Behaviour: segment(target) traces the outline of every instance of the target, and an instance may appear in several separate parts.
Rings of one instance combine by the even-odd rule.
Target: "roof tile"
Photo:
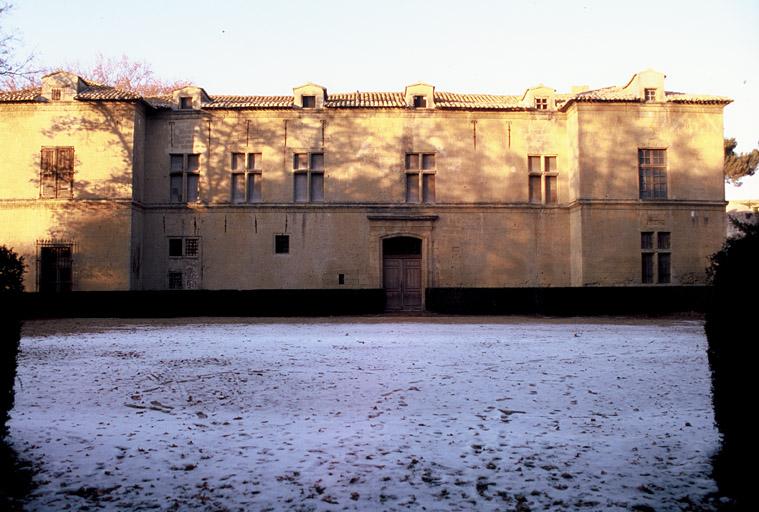
[[[87,101],[126,101],[141,100],[142,96],[138,94],[108,86],[101,85],[92,83],[88,83],[88,87],[77,94],[76,99]]]
[[[222,108],[291,108],[295,99],[291,96],[245,96],[223,95],[211,96],[211,103],[203,103],[202,107],[215,109]]]
[[[41,88],[39,87],[10,91],[0,91],[0,102],[5,102],[9,103],[16,102],[32,102],[37,100],[41,93]]]

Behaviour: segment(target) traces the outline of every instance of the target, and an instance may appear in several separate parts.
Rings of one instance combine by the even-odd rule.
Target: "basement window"
[[[171,290],[179,290],[183,289],[183,276],[182,272],[177,271],[168,272],[168,288]]]
[[[671,282],[671,232],[641,232],[641,280],[643,284],[667,284]]]

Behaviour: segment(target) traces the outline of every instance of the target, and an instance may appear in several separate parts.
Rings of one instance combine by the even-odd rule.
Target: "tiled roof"
[[[245,96],[219,95],[210,97],[212,101],[209,103],[203,103],[202,108],[276,108],[291,108],[295,99],[291,96]]]
[[[142,96],[138,94],[108,86],[87,82],[88,87],[77,94],[76,99],[87,101],[101,101],[105,100],[110,101],[126,101],[141,100]]]
[[[569,99],[579,102],[643,102],[644,100],[637,95],[620,87],[609,87],[580,93],[573,96],[570,95]],[[698,95],[666,91],[665,94],[666,101],[675,103],[714,104],[727,104],[733,100],[722,96]]]
[[[687,93],[671,92],[667,91],[665,94],[668,102],[681,103],[690,103],[713,104],[727,104],[733,101],[729,98],[721,96],[688,94]]]
[[[399,92],[358,92],[346,93],[329,94],[325,106],[329,108],[406,108],[405,95]]]
[[[118,101],[127,101],[140,100],[143,98],[138,94],[129,92],[102,85],[87,82],[87,87],[76,96],[76,99],[84,101],[97,101],[101,100]],[[14,91],[0,92],[0,102],[26,102],[45,101],[40,98],[41,94],[41,87],[35,87]]]
[[[578,102],[612,102],[641,101],[638,96],[620,87],[610,87],[588,91],[576,94],[573,99]]]
[[[163,96],[147,97],[143,97],[144,101],[154,108],[159,109],[169,109],[174,107],[174,101],[171,95],[161,95]]]
[[[444,92],[434,92],[435,107],[440,109],[457,110],[527,110],[531,108],[522,104],[522,96],[510,95],[467,94]],[[358,92],[329,94],[325,102],[325,108],[408,108],[403,92]],[[155,109],[171,109],[175,107],[172,95],[167,95],[152,97],[143,97],[138,94],[85,80],[86,88],[76,96],[76,100],[89,101],[144,101]],[[288,109],[293,107],[294,98],[290,96],[257,96],[218,95],[210,97],[211,102],[203,102],[202,109]],[[562,110],[574,102],[643,102],[641,98],[626,88],[615,86],[572,94],[555,94],[556,107]],[[701,104],[727,104],[733,100],[720,96],[698,95],[675,92],[665,92],[666,102]],[[46,101],[41,98],[41,87],[12,91],[0,92],[0,103]]]
[[[435,107],[447,109],[495,109],[500,110],[507,109],[511,110],[516,109],[522,109],[523,107],[520,103],[522,97],[518,96],[497,95],[475,94],[465,94],[442,92],[435,92]]]
[[[34,88],[30,88],[13,91],[0,91],[0,102],[33,102],[41,95],[41,87],[36,87]]]

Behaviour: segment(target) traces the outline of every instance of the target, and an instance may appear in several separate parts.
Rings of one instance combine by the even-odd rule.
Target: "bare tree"
[[[20,57],[16,54],[16,45],[18,41],[17,37],[12,33],[5,32],[2,22],[3,17],[6,16],[11,9],[12,5],[3,1],[0,5],[0,85],[4,89],[15,89],[29,84],[30,81],[34,79],[35,71],[31,69],[32,56]]]
[[[68,67],[74,72],[85,78],[104,85],[112,86],[116,88],[133,92],[145,96],[154,96],[168,93],[176,89],[191,84],[186,80],[178,80],[174,81],[166,80],[157,77],[149,63],[145,61],[135,61],[124,55],[116,58],[104,56],[100,53],[91,67],[84,67],[77,64]]]

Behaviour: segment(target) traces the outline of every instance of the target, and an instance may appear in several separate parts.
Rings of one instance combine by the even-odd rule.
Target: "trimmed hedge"
[[[753,494],[749,480],[754,461],[749,453],[753,451],[755,431],[755,423],[747,418],[754,408],[756,384],[756,360],[754,356],[757,344],[755,317],[757,310],[756,294],[759,289],[759,225],[734,222],[743,235],[736,238],[728,239],[722,249],[712,257],[710,275],[713,286],[713,293],[708,306],[705,325],[708,341],[708,356],[712,374],[712,383],[715,417],[719,429],[723,436],[722,450],[714,459],[715,477],[723,492],[736,499],[739,508],[747,506]]]
[[[7,432],[7,421],[14,402],[14,384],[16,375],[21,325],[19,301],[23,287],[22,283],[24,267],[23,258],[5,246],[0,246],[0,475],[0,509],[10,511],[23,510],[23,498],[30,492],[32,485],[33,471],[29,463],[20,460],[16,452],[4,442]]]
[[[17,300],[23,289],[23,279],[24,265],[23,258],[18,256],[13,250],[0,245],[0,409],[0,441],[7,435],[7,426],[8,414],[14,403],[14,384],[16,376],[17,358],[19,347],[21,323]]]

